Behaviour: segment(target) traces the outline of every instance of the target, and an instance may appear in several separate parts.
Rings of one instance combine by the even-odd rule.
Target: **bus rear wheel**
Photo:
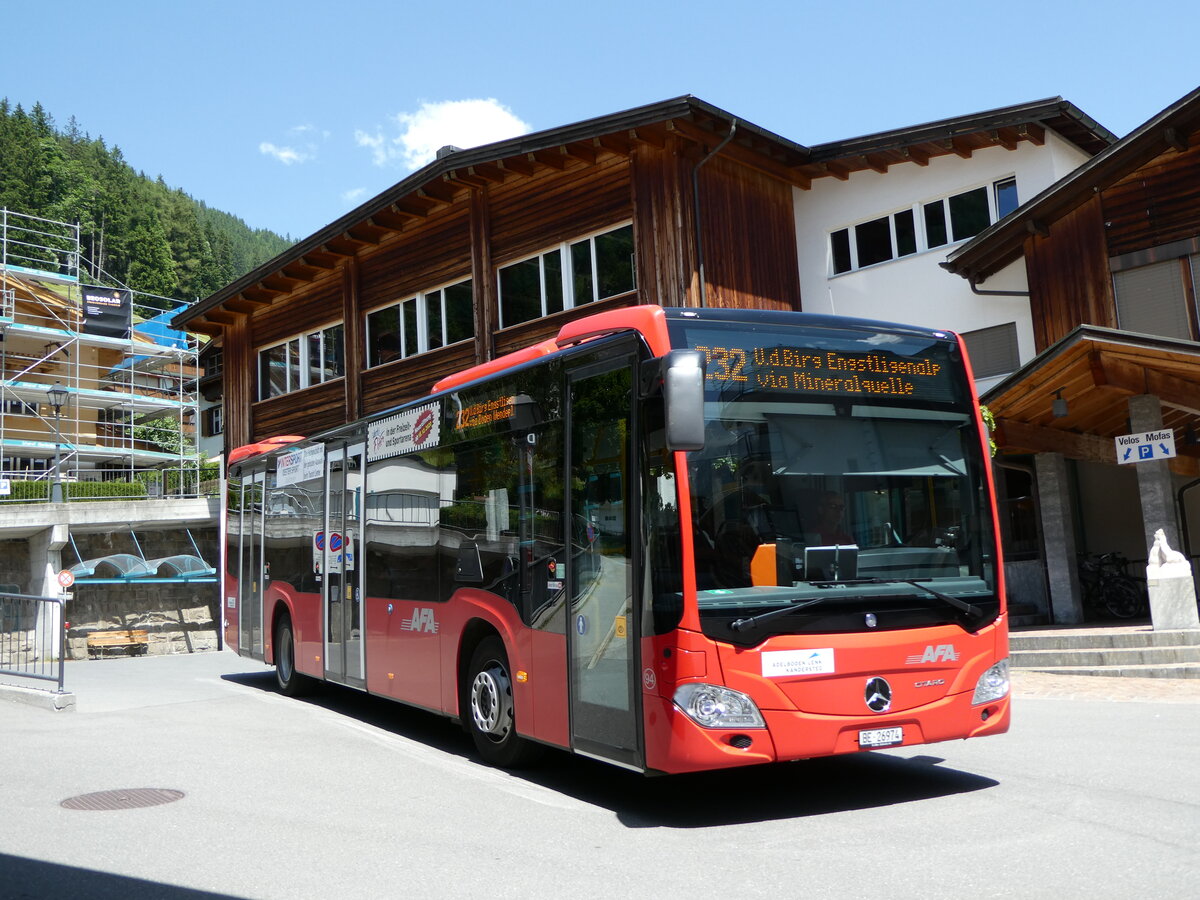
[[[276,626],[274,641],[275,673],[279,691],[286,696],[299,696],[311,690],[312,681],[309,677],[301,674],[295,669],[295,641],[290,617],[283,615]]]
[[[517,768],[531,763],[540,753],[542,747],[518,736],[516,727],[512,685],[509,666],[503,643],[499,637],[492,636],[483,640],[476,648],[469,666],[464,719],[480,757],[488,764],[503,768]]]

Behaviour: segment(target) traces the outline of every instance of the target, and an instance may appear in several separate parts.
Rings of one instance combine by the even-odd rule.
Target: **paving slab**
[[[1183,678],[1099,677],[1092,675],[1066,675],[1022,670],[1018,668],[1010,671],[1014,699],[1061,699],[1095,701],[1185,703],[1200,704],[1200,679]]]

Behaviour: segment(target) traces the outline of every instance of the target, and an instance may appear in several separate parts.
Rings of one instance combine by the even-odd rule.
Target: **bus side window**
[[[439,511],[438,567],[442,577],[441,599],[446,600],[461,587],[478,587],[495,593],[516,604],[519,596],[519,573],[511,561],[518,556],[518,529],[520,513],[518,491],[518,449],[512,441],[485,440],[460,445],[456,448],[453,467],[442,471],[442,505]]]
[[[439,486],[442,480],[433,457],[418,453],[407,456],[388,458],[368,464],[365,532],[363,551],[366,558],[366,592],[368,596],[419,602],[433,602],[441,598],[437,561]]]
[[[527,507],[524,511],[527,524],[525,538],[527,542],[526,571],[522,576],[526,603],[522,610],[523,619],[536,627],[561,633],[564,629],[564,615],[566,555],[562,525],[563,489],[562,468],[564,451],[561,424],[556,421],[539,430],[534,445]]]

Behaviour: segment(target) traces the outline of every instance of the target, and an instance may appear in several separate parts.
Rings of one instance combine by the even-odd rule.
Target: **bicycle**
[[[1148,604],[1140,583],[1126,571],[1130,562],[1120,553],[1114,551],[1102,554],[1087,554],[1080,557],[1078,565],[1080,580],[1084,588],[1084,605],[1097,610],[1104,610],[1116,618],[1128,619],[1148,614]]]

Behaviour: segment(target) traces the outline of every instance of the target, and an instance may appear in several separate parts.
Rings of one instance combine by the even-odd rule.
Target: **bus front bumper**
[[[644,695],[647,768],[666,773],[680,773],[844,754],[874,749],[887,749],[1004,733],[1009,728],[1011,695],[988,703],[972,705],[972,691],[948,695],[915,709],[864,716],[815,714],[796,710],[761,710],[767,728],[722,729],[705,728],[697,724],[667,698]]]

